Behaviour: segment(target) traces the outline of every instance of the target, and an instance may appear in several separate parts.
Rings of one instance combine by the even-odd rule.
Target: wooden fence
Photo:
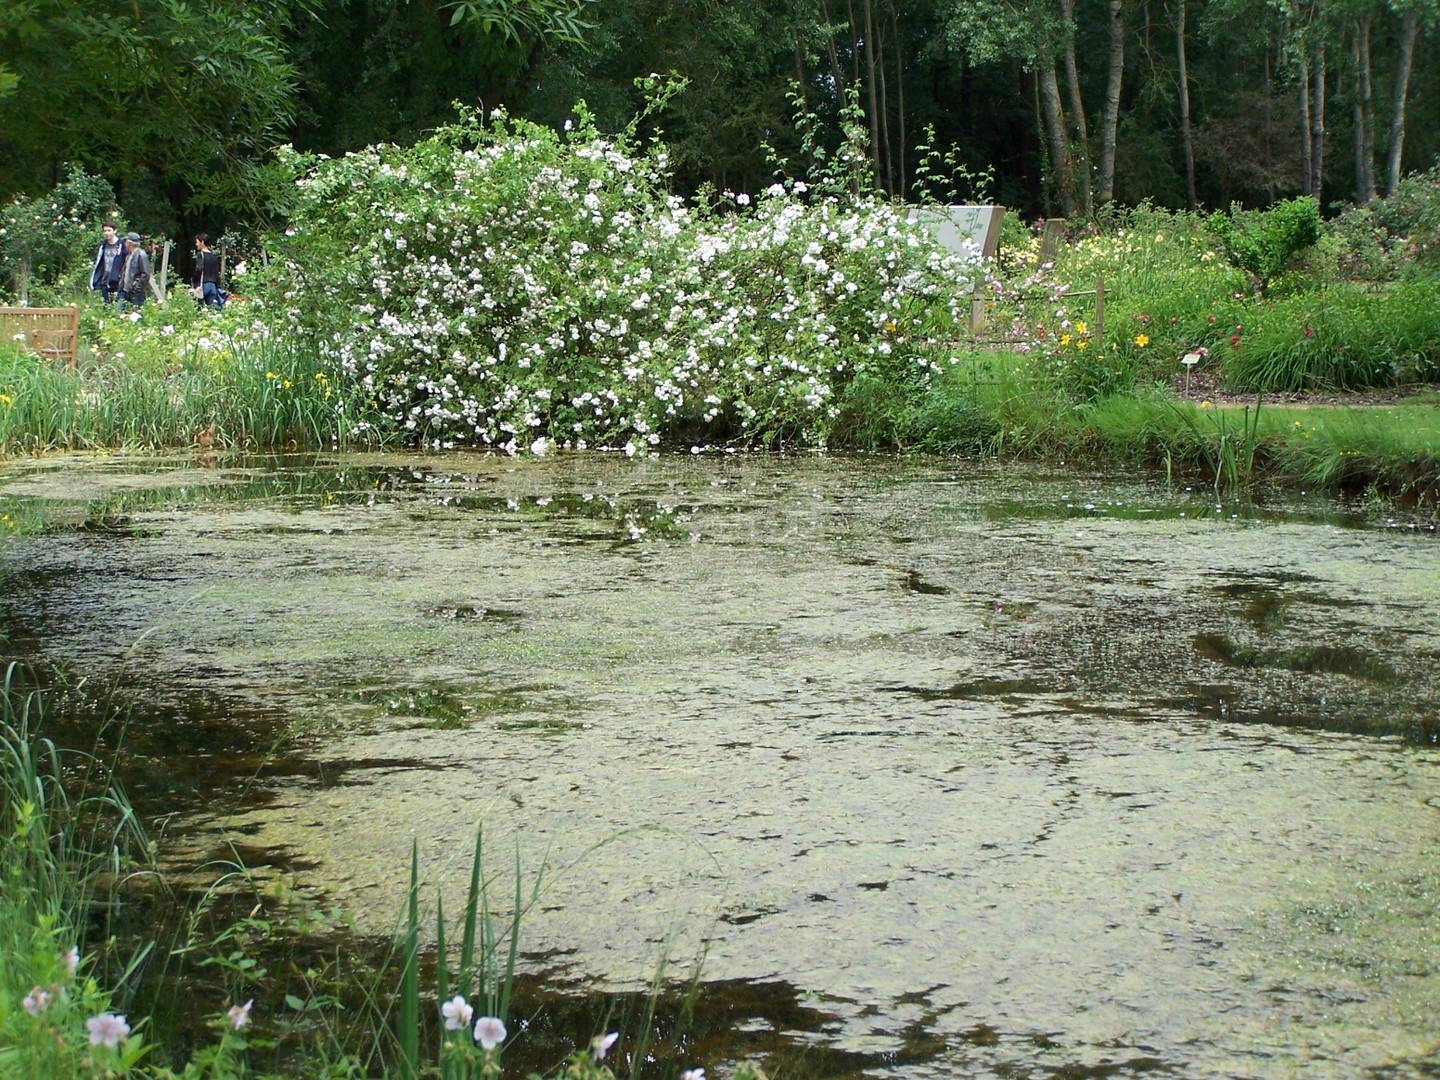
[[[73,368],[76,362],[76,350],[78,338],[78,307],[50,308],[20,307],[0,307],[0,342],[19,341],[43,357],[54,359],[64,359]]]

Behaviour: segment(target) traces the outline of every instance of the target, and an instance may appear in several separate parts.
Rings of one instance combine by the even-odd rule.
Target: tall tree
[[[1174,13],[1174,29],[1176,41],[1181,132],[1187,206],[1190,211],[1196,211],[1198,204],[1195,175],[1194,142],[1191,122],[1188,59],[1186,44],[1186,29],[1187,17],[1186,0],[1177,0]]]
[[[1406,131],[1406,109],[1411,72],[1420,22],[1419,12],[1415,6],[1408,6],[1401,11],[1389,139],[1386,169],[1386,195],[1394,195],[1400,180]]]
[[[1073,140],[1072,154],[1076,176],[1076,191],[1080,212],[1088,217],[1093,211],[1088,125],[1082,97],[1076,50],[1075,0],[1060,0],[1064,39],[1062,55],[1065,74],[1066,94]]]
[[[1113,201],[1119,114],[1124,68],[1125,25],[1123,11],[1123,0],[1107,0],[1108,17],[1107,74],[1106,90],[1101,123],[1101,139],[1098,200],[1102,205]]]
[[[1311,169],[1308,185],[1308,192],[1323,203],[1326,121],[1326,49],[1323,0],[1317,6],[1316,18],[1312,30],[1310,74],[1312,79],[1310,112],[1311,132]]]
[[[1371,16],[1363,13],[1354,19],[1352,38],[1352,60],[1354,69],[1355,89],[1352,95],[1352,131],[1355,166],[1356,202],[1364,204],[1376,197],[1374,162],[1374,126],[1370,42]]]

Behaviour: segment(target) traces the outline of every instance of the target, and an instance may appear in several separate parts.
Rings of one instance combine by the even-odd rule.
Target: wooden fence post
[[[164,246],[161,258],[160,270],[158,275],[152,274],[150,287],[158,302],[163,306],[166,302],[166,280],[168,272],[169,257],[172,245],[168,239]]]
[[[1104,322],[1104,282],[1103,275],[1097,275],[1095,294],[1095,340],[1097,349],[1103,345]]]

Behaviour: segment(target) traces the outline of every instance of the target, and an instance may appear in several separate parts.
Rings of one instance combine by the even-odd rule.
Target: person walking
[[[192,295],[204,305],[214,307],[217,312],[223,310],[227,296],[220,288],[220,266],[218,257],[208,246],[208,234],[202,232],[194,237],[196,253],[195,267],[192,276]]]
[[[152,275],[151,266],[148,256],[141,246],[141,238],[138,233],[130,232],[125,235],[124,243],[126,254],[121,273],[119,285],[119,292],[122,303],[138,311],[143,306]]]
[[[125,258],[125,251],[123,243],[117,236],[117,225],[113,222],[106,222],[102,227],[103,242],[98,249],[91,280],[91,290],[102,292],[102,300],[107,305],[113,302],[119,290],[119,282]]]

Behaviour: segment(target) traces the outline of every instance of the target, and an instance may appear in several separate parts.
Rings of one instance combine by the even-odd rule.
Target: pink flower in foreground
[[[442,1004],[441,1011],[444,1021],[444,1026],[447,1031],[459,1031],[468,1027],[473,1016],[473,1008],[462,995],[457,995],[450,1000]]]
[[[250,1012],[253,1005],[253,999],[249,999],[242,1005],[232,1006],[228,1011],[228,1018],[234,1030],[239,1031],[248,1024]]]
[[[601,1061],[618,1040],[619,1032],[612,1032],[602,1036],[596,1036],[591,1043],[592,1052],[596,1061]]]
[[[113,1049],[126,1039],[130,1032],[130,1028],[124,1017],[116,1014],[104,1013],[86,1020],[86,1026],[89,1032],[89,1040],[92,1046],[104,1045]]]
[[[51,994],[47,991],[36,986],[22,1001],[23,1006],[27,1013],[33,1016],[38,1016],[47,1009],[51,999]]]
[[[476,1041],[487,1051],[492,1049],[502,1043],[508,1034],[503,1022],[498,1018],[491,1016],[484,1016],[476,1021],[473,1034]]]

